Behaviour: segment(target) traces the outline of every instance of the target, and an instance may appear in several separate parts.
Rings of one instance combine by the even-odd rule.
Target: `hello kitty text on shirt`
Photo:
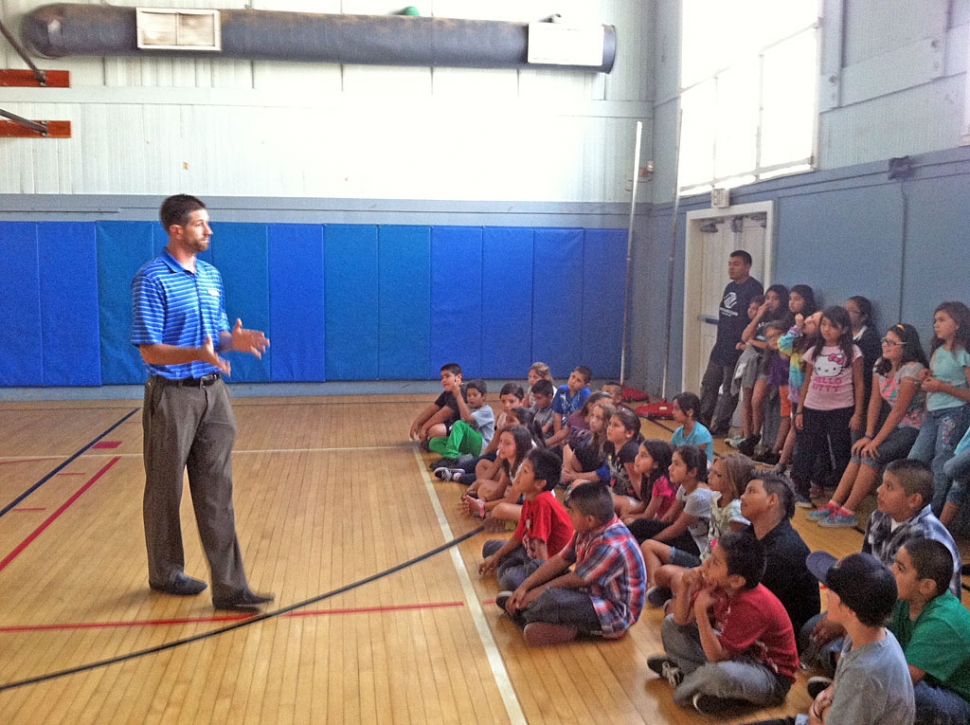
[[[853,375],[852,362],[863,356],[857,345],[852,348],[853,355],[852,361],[847,361],[844,351],[839,346],[824,346],[816,357],[812,348],[804,356],[806,363],[812,365],[812,376],[805,403],[806,407],[816,410],[834,410],[854,406]]]

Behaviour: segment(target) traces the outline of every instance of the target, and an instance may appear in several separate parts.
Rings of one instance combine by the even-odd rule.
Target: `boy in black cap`
[[[758,724],[777,723],[851,725],[913,725],[915,714],[913,687],[905,658],[897,640],[883,625],[893,608],[897,594],[896,582],[890,570],[873,556],[863,553],[850,555],[840,561],[826,552],[813,552],[807,559],[808,568],[828,589],[828,616],[843,626],[847,633],[833,683],[816,696],[808,714],[785,720],[773,720]]]

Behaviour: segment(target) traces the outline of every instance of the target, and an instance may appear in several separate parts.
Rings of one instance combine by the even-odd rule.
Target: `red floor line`
[[[19,544],[13,551],[0,561],[0,572],[4,569],[46,529],[83,495],[94,483],[116,463],[121,459],[116,457],[111,460],[76,492],[60,507]]]
[[[198,623],[211,623],[242,620],[253,616],[246,614],[235,614],[206,617],[145,620],[49,624],[0,626],[0,633],[13,633],[35,631],[46,631],[113,628],[145,626],[159,626]],[[281,617],[300,617],[356,614],[458,607],[464,606],[464,602],[445,602],[438,603],[326,610],[316,610],[285,613]]]

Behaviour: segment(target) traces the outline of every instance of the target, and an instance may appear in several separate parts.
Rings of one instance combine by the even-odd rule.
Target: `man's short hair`
[[[734,250],[728,257],[735,258],[741,258],[742,260],[747,266],[751,266],[753,262],[751,255],[747,251],[743,250]]]
[[[608,484],[601,482],[584,482],[573,486],[568,495],[566,501],[568,507],[577,509],[584,516],[592,515],[600,525],[605,524],[611,521],[614,515],[614,503]]]
[[[584,365],[581,365],[575,368],[575,372],[579,373],[585,379],[583,380],[588,384],[593,376],[592,370],[588,367]]]
[[[545,481],[544,491],[552,491],[559,485],[562,466],[562,459],[552,451],[547,449],[533,449],[526,458],[532,462],[536,480]]]
[[[552,382],[545,379],[541,379],[535,383],[532,388],[532,393],[542,395],[553,395],[555,391]]]
[[[954,573],[954,565],[953,556],[946,545],[936,540],[924,538],[914,538],[903,544],[910,557],[918,579],[932,579],[936,585],[936,597],[948,592]]]
[[[465,389],[475,389],[479,391],[483,396],[488,393],[486,382],[482,379],[475,379],[468,382]]]
[[[454,376],[462,375],[462,369],[458,363],[447,363],[442,365],[440,369],[440,373],[446,371],[451,372]]]
[[[728,532],[717,539],[717,544],[724,552],[729,574],[741,576],[745,579],[744,589],[752,589],[760,583],[764,574],[766,566],[766,555],[764,546],[754,535],[744,532]]]
[[[513,395],[521,400],[525,397],[524,391],[521,385],[514,383],[507,383],[500,389],[500,396]]]
[[[185,226],[188,222],[189,216],[192,212],[202,209],[206,209],[206,205],[196,197],[185,194],[178,194],[166,198],[160,207],[159,216],[161,223],[166,232],[173,225]]]
[[[895,476],[908,496],[918,493],[921,497],[923,506],[930,503],[934,494],[934,477],[931,467],[927,464],[921,461],[913,459],[897,459],[886,466],[885,471],[890,472]]]

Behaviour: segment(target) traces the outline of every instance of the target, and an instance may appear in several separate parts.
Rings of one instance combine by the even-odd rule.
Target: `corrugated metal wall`
[[[648,120],[646,136],[650,136],[647,74],[649,4],[635,0],[580,1],[438,0],[415,3],[425,15],[529,21],[560,13],[592,22],[617,25],[619,57],[611,75],[536,71],[363,67],[202,59],[74,58],[38,62],[42,67],[71,70],[71,89],[4,89],[2,107],[28,118],[71,120],[73,139],[17,139],[0,143],[0,193],[163,194],[180,187],[201,195],[495,200],[610,201],[626,199],[635,120]],[[369,0],[279,1],[254,4],[263,9],[364,14],[399,12],[404,4]],[[147,3],[130,1],[122,4],[200,7],[244,7],[240,0],[157,0]],[[24,13],[43,3],[39,0],[3,0],[1,18],[15,29]],[[12,49],[1,43],[0,67],[24,67]]]

